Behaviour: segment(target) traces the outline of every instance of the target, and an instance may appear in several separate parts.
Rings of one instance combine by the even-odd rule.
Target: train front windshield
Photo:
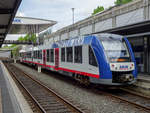
[[[124,40],[121,36],[115,35],[114,36],[112,35],[110,36],[100,37],[101,42],[103,46],[107,57],[110,63],[111,62],[129,62],[130,60],[130,55],[126,44]]]

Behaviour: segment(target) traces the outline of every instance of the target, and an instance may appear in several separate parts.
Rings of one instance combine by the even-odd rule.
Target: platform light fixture
[[[74,25],[74,12],[75,8],[71,8],[72,10],[72,22]]]

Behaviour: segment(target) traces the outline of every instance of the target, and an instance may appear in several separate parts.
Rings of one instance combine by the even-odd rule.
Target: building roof
[[[9,30],[13,20],[18,9],[18,7],[19,7],[22,0],[0,0],[0,47],[2,46],[3,42],[4,41],[7,34]]]
[[[55,21],[43,19],[28,17],[15,17],[9,32],[9,34],[21,34],[34,33],[38,33],[44,30],[45,30],[50,27],[56,24],[57,22]]]

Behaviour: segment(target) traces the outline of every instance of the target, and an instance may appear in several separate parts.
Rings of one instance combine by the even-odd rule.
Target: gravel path
[[[72,101],[77,105],[82,106],[81,108],[88,109],[89,109],[88,113],[149,113],[144,111],[143,111],[133,106],[131,106],[121,101],[114,99],[111,98],[107,96],[93,93],[91,91],[87,91],[87,89],[81,88],[78,85],[78,87],[72,84],[70,84],[65,81],[52,76],[41,73],[38,73],[37,71],[30,68],[26,66],[19,64],[13,64],[20,68],[24,70],[26,72],[32,75],[49,86],[50,88],[55,90],[55,91],[68,99]]]

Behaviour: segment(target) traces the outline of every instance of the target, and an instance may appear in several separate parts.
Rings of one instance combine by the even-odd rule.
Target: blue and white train
[[[131,46],[129,42],[125,37],[118,35],[104,33],[106,34],[98,34],[86,36],[82,36],[74,38],[67,40],[60,41],[45,45],[29,48],[20,51],[20,61],[24,63],[28,63],[34,65],[40,66],[43,68],[50,69],[48,70],[56,71],[62,74],[73,77],[81,82],[85,84],[94,83],[94,84],[113,85],[126,85],[131,84],[135,82],[137,78],[137,74],[136,63],[133,52]]]

